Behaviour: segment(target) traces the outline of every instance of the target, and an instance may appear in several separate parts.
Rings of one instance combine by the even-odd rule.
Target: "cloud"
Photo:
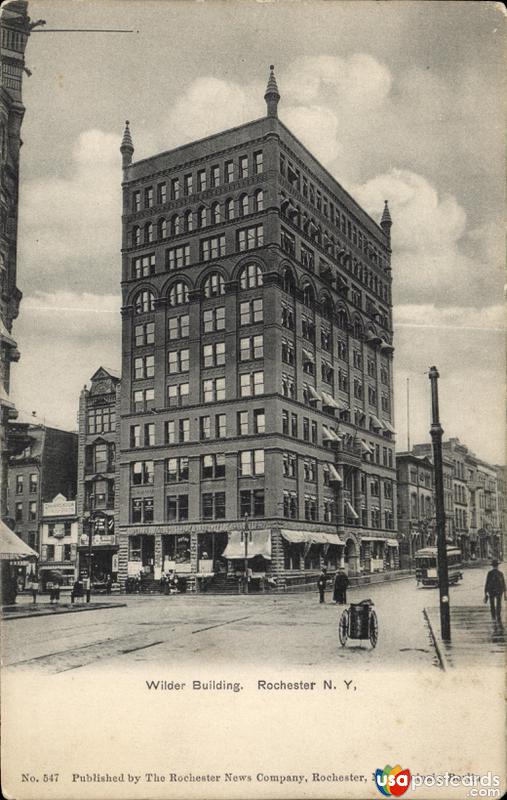
[[[121,222],[121,172],[119,151],[120,139],[117,135],[94,129],[82,133],[76,142],[64,177],[54,176],[26,182],[22,188],[20,207],[20,227],[23,234],[20,238],[19,257],[23,282],[33,290],[47,290],[60,283],[69,288],[78,289],[99,281],[105,291],[117,286],[120,274]]]
[[[435,293],[438,286],[437,303],[444,305],[468,305],[484,306],[498,302],[500,297],[500,274],[476,247],[485,239],[479,231],[475,236],[475,258],[467,254],[466,230],[467,214],[454,196],[440,194],[427,178],[414,172],[395,168],[354,188],[354,194],[369,213],[376,216],[384,198],[388,198],[393,222],[392,230],[394,295],[397,302],[427,304],[435,301]]]
[[[324,166],[328,165],[334,161],[341,152],[342,148],[337,138],[338,126],[338,120],[335,114],[328,109],[318,106],[296,106],[287,108],[281,116],[284,122],[289,128]]]

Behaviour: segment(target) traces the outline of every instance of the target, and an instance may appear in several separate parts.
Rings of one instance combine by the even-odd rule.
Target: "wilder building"
[[[351,574],[397,567],[393,399],[390,240],[391,219],[386,204],[380,225],[370,218],[277,117],[278,90],[272,70],[266,92],[267,116],[133,164],[134,149],[128,123],[123,138],[122,364],[119,475],[119,567],[121,580],[142,570],[156,577],[169,568],[188,578],[191,589],[236,582],[245,569],[245,537],[252,590],[270,576],[290,584],[309,580],[326,564],[331,570],[343,563]]]

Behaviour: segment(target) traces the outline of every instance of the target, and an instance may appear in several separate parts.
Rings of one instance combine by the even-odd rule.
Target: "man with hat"
[[[500,622],[501,620],[501,608],[502,596],[507,600],[505,579],[503,574],[498,568],[499,563],[498,560],[492,560],[492,569],[488,572],[485,585],[485,593],[484,602],[486,603],[489,596],[491,614],[492,618]]]

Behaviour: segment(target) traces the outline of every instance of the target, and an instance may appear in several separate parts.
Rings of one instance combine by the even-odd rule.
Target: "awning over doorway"
[[[4,522],[0,521],[0,559],[15,562],[25,562],[31,560],[35,560],[39,558],[38,553],[30,547],[7,526]]]
[[[252,558],[256,556],[261,556],[266,559],[271,559],[271,530],[252,530],[247,532],[249,537],[247,551],[248,559]],[[228,534],[228,543],[221,557],[232,560],[245,558],[245,548],[244,533],[241,531],[230,531]]]
[[[281,536],[287,541],[292,544],[297,544],[302,543],[336,545],[344,546],[344,543],[337,534],[333,534],[325,532],[303,531],[299,531],[284,529],[280,529]]]

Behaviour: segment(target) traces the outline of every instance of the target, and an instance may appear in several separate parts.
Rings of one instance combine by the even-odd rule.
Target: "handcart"
[[[368,599],[359,602],[350,604],[350,607],[344,610],[341,615],[338,628],[340,644],[344,647],[348,638],[352,639],[369,640],[373,649],[376,645],[378,640],[378,621],[372,600]]]

